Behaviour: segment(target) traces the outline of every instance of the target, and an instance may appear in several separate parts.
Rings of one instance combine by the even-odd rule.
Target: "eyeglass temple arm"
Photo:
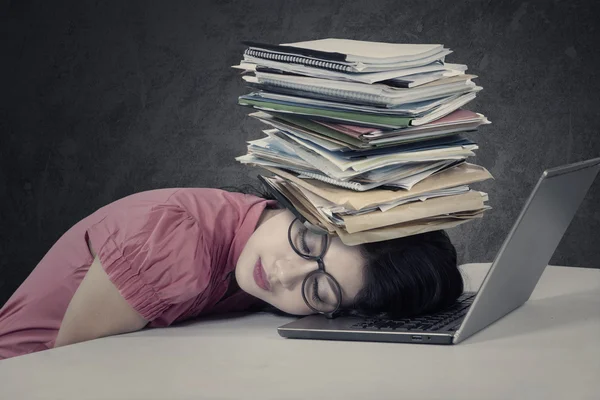
[[[314,233],[322,235],[328,235],[329,233],[328,231],[320,227],[313,224],[307,220],[304,220],[302,223],[306,228]]]
[[[257,177],[264,185],[267,189],[276,199],[280,203],[295,215],[303,224],[306,228],[313,232],[317,234],[325,235],[329,233],[327,230],[313,224],[307,220],[287,198],[276,189],[262,176],[258,175]]]

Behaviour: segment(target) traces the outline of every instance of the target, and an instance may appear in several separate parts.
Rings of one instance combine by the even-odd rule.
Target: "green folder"
[[[348,135],[342,133],[312,121],[312,120],[289,114],[277,113],[268,113],[273,116],[275,119],[293,126],[295,125],[299,127],[333,139],[344,143],[356,148],[370,148],[374,147],[367,143]]]
[[[345,123],[355,123],[364,126],[368,126],[382,128],[400,128],[410,126],[410,121],[414,118],[401,117],[386,115],[375,115],[349,111],[342,111],[319,108],[302,105],[288,105],[269,101],[266,99],[259,100],[249,98],[245,96],[240,96],[237,102],[241,105],[250,106],[265,111],[276,111],[322,118]]]
[[[298,128],[313,132],[321,136],[341,144],[345,144],[356,150],[367,150],[379,148],[392,147],[403,144],[435,139],[455,135],[464,131],[454,131],[421,137],[406,139],[402,135],[398,135],[395,140],[380,144],[358,139],[322,125],[304,117],[295,115],[269,111],[265,113],[271,116],[274,120],[283,125],[292,128]],[[249,115],[261,120],[261,118],[251,114]],[[463,132],[476,132],[474,130]]]

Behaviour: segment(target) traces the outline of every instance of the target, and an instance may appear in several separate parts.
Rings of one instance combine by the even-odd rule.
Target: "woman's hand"
[[[140,330],[149,323],[129,305],[109,279],[101,264],[100,260],[90,247],[90,250],[95,257],[93,262],[70,302],[63,319],[55,343],[55,347],[71,344],[102,337]]]

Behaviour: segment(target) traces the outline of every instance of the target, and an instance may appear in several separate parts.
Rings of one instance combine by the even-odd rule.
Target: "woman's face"
[[[288,229],[294,218],[293,213],[285,210],[265,210],[259,224],[244,248],[237,263],[235,273],[237,282],[241,289],[287,313],[298,315],[306,315],[314,313],[305,303],[302,294],[302,284],[305,277],[310,273],[318,269],[318,262],[300,257],[291,247],[288,240]],[[345,246],[338,237],[331,237],[328,249],[323,258],[325,270],[335,278],[339,284],[342,292],[342,307],[353,305],[354,299],[363,286],[363,259],[357,246]]]

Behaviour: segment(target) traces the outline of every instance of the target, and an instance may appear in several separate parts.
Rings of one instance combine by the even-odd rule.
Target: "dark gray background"
[[[79,220],[109,202],[138,191],[167,187],[216,187],[241,184],[253,179],[258,171],[236,164],[234,157],[245,153],[246,141],[260,137],[263,126],[247,117],[248,110],[235,105],[237,96],[247,91],[238,73],[229,67],[239,62],[244,47],[238,42],[248,39],[277,43],[331,37],[393,42],[440,43],[454,50],[446,61],[467,64],[484,90],[467,108],[485,114],[493,123],[472,136],[482,147],[472,161],[488,168],[497,179],[475,186],[489,193],[492,209],[483,219],[449,231],[463,262],[490,262],[543,169],[600,155],[600,75],[598,12],[595,2],[563,1],[289,1],[105,2],[8,1],[1,1],[2,21],[0,136],[0,305],[4,303],[61,234]],[[600,179],[596,181],[551,261],[555,264],[590,267],[600,267]]]

